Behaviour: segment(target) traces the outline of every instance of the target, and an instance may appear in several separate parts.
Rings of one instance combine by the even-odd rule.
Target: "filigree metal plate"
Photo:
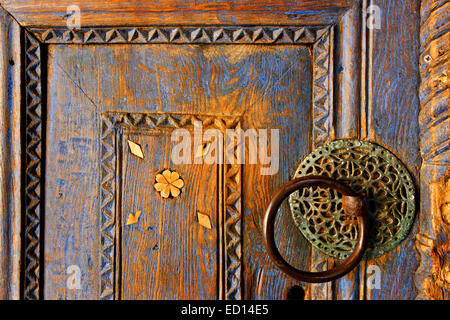
[[[345,183],[356,192],[363,194],[367,197],[369,214],[371,225],[369,244],[365,254],[365,259],[371,259],[382,255],[397,246],[405,237],[408,233],[414,220],[415,212],[415,188],[414,183],[407,169],[391,152],[376,144],[358,140],[350,139],[333,141],[314,151],[305,158],[299,166],[295,174],[295,178],[310,175],[316,175],[329,177]],[[306,188],[291,194],[289,201],[290,207],[295,223],[307,240],[324,253],[334,258],[345,259],[351,254],[356,243],[358,232],[358,228],[355,217],[350,217],[343,212],[341,197],[336,191],[325,188]]]

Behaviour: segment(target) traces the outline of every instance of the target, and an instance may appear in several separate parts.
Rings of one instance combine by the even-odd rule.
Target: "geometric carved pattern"
[[[172,113],[126,113],[108,112],[102,113],[101,154],[101,243],[100,272],[101,276],[100,293],[101,299],[114,299],[116,294],[114,285],[115,273],[115,238],[116,212],[115,208],[116,194],[115,185],[116,181],[115,176],[117,163],[115,151],[115,140],[117,129],[157,130],[182,128],[186,129],[193,128],[195,121],[201,121],[203,127],[217,129],[224,133],[226,129],[236,129],[240,128],[239,118],[222,116],[196,115]],[[225,282],[222,289],[226,299],[241,299],[241,264],[242,254],[241,241],[242,237],[241,228],[242,221],[241,204],[241,164],[223,164],[224,172],[223,193],[224,197],[223,220],[223,238],[221,251],[225,273]],[[237,148],[234,149],[234,156],[236,157]]]
[[[330,86],[332,82],[330,78],[332,75],[329,71],[330,67],[331,37],[330,32],[325,32],[323,36],[314,45],[314,59],[313,82],[313,148],[316,148],[322,145],[328,140],[330,139],[332,104],[331,90]]]
[[[369,219],[371,226],[369,242],[365,252],[365,258],[370,259],[380,256],[396,247],[407,235],[414,220],[415,212],[415,192],[414,183],[406,168],[391,152],[373,143],[351,139],[333,141],[313,151],[300,165],[296,173],[295,177],[314,175],[329,177],[348,185],[356,192],[363,195],[367,198]],[[340,259],[346,259],[354,249],[358,235],[358,229],[354,217],[345,215],[342,204],[342,198],[337,191],[327,188],[305,188],[291,195],[290,200],[291,209],[295,223],[307,239],[322,252],[330,256]]]
[[[115,218],[116,211],[115,206],[116,197],[115,182],[116,161],[115,144],[114,140],[115,138],[114,127],[108,118],[103,118],[102,124],[101,141],[101,168],[100,166],[101,182],[100,213],[100,299],[114,299],[114,276]]]
[[[194,26],[161,26],[157,27],[126,27],[112,28],[104,27],[73,29],[71,30],[63,27],[57,28],[30,28],[29,31],[33,33],[42,43],[160,43],[180,43],[219,44],[223,43],[246,44],[311,44],[321,37],[325,29],[322,27],[302,26],[304,27],[260,26],[245,27],[239,26],[202,27]]]
[[[39,299],[41,289],[39,284],[40,278],[40,260],[41,256],[40,239],[40,231],[42,214],[41,209],[41,200],[43,184],[42,179],[42,125],[41,76],[40,44],[33,36],[25,32],[24,36],[25,44],[24,48],[25,52],[25,70],[24,74],[25,88],[25,106],[26,110],[25,139],[25,156],[26,160],[25,173],[25,189],[24,228],[23,251],[24,257],[23,262],[24,282],[23,286],[24,298],[33,300]]]
[[[224,216],[224,240],[225,246],[224,250],[225,266],[225,298],[228,300],[240,300],[241,296],[242,250],[242,213],[241,166],[235,158],[234,164],[224,164],[224,197],[225,201]],[[238,123],[236,129],[240,128]]]

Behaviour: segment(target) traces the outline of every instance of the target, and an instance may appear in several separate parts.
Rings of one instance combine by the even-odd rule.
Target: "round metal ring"
[[[364,254],[368,240],[369,222],[367,212],[367,207],[365,198],[356,193],[345,185],[335,180],[326,177],[316,176],[307,176],[292,180],[283,186],[279,190],[271,201],[266,211],[263,226],[263,232],[265,245],[270,257],[279,269],[296,280],[311,283],[320,283],[334,280],[346,274],[359,264]],[[353,252],[349,257],[336,267],[326,271],[318,272],[310,272],[299,270],[289,264],[281,255],[275,243],[274,230],[275,220],[278,210],[282,203],[291,193],[306,187],[325,187],[333,189],[342,194],[344,211],[346,214],[357,215],[359,223],[359,230],[357,243]]]

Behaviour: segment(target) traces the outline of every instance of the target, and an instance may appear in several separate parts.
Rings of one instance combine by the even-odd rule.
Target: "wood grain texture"
[[[66,11],[69,5],[78,5],[81,11],[81,26],[120,25],[129,25],[133,26],[157,24],[269,24],[296,24],[301,23],[316,24],[330,24],[337,20],[344,11],[353,5],[354,0],[303,0],[299,1],[291,0],[272,0],[261,2],[245,0],[221,1],[223,0],[209,1],[175,0],[165,1],[122,1],[118,0],[110,1],[77,1],[66,0],[57,2],[49,0],[42,1],[26,0],[2,0],[0,4],[17,19],[22,26],[65,26],[71,15]]]
[[[365,45],[362,41],[362,34],[364,31],[362,27],[364,1],[359,5],[354,7],[346,12],[339,24],[335,25],[335,38],[334,47],[335,55],[333,63],[334,77],[334,81],[333,96],[335,100],[333,119],[335,138],[339,139],[346,138],[360,138],[359,134],[361,126],[361,91],[363,67],[361,63],[363,52]],[[328,299],[347,300],[351,300],[364,299],[360,294],[360,287],[364,285],[364,280],[361,276],[361,269],[365,262],[362,262],[348,274],[328,285],[328,290],[327,295]],[[336,265],[340,263],[334,259],[328,259],[328,268]]]
[[[362,6],[356,6],[349,10],[335,27],[335,42],[334,46],[336,53],[333,61],[335,73],[334,85],[335,113],[335,118],[334,122],[335,126],[336,138],[358,138],[359,134],[358,130],[361,126],[360,122],[361,118],[361,79],[362,67],[361,63],[362,55],[362,47],[366,45],[362,43],[362,31],[363,10]]]
[[[448,1],[423,1],[422,10],[422,50],[419,55],[419,1],[383,1],[375,2],[381,7],[382,29],[367,31],[357,5],[333,28],[318,28],[325,31],[297,42],[291,29],[273,24],[333,23],[348,7],[324,8],[332,2],[312,1],[273,3],[279,10],[267,7],[261,12],[262,5],[245,3],[248,12],[237,8],[245,2],[234,3],[229,12],[222,7],[223,3],[199,4],[191,11],[177,2],[150,12],[148,8],[138,9],[130,28],[89,28],[70,32],[56,26],[64,26],[65,2],[60,2],[54,10],[42,10],[43,1],[2,1],[33,34],[26,37],[28,110],[27,175],[26,246],[26,286],[29,297],[80,299],[101,297],[103,278],[122,289],[125,297],[173,297],[180,295],[195,298],[197,293],[174,291],[170,288],[146,292],[136,278],[137,273],[145,273],[144,281],[155,282],[150,271],[122,260],[121,268],[127,271],[128,281],[115,276],[99,255],[98,244],[113,260],[117,257],[113,250],[119,237],[137,252],[132,259],[142,254],[140,250],[155,239],[144,237],[142,243],[136,240],[141,231],[112,228],[96,212],[103,207],[108,209],[118,201],[115,197],[102,204],[97,196],[105,183],[112,188],[116,187],[114,180],[103,181],[100,174],[107,168],[100,165],[101,113],[106,111],[139,113],[154,112],[182,112],[201,115],[235,114],[243,117],[243,128],[276,128],[281,130],[280,170],[276,176],[260,176],[260,165],[247,165],[240,176],[231,166],[218,174],[218,178],[233,181],[234,190],[220,189],[207,191],[228,194],[235,203],[219,202],[216,226],[234,220],[236,205],[244,214],[244,222],[229,227],[242,227],[244,242],[234,247],[243,257],[243,265],[231,263],[243,287],[230,285],[230,296],[249,299],[283,299],[288,289],[296,283],[277,270],[268,258],[262,245],[261,220],[270,198],[281,185],[290,179],[300,161],[315,146],[335,137],[363,137],[381,144],[394,152],[404,161],[414,176],[418,176],[421,162],[419,151],[419,130],[422,156],[422,214],[411,234],[398,248],[379,259],[362,263],[360,269],[332,284],[317,286],[318,290],[309,289],[308,298],[347,299],[398,299],[447,297],[447,234],[437,231],[446,226],[448,196],[448,105],[445,47],[448,26],[439,13],[448,8]],[[292,222],[288,208],[284,206],[277,221],[277,244],[291,263],[302,269],[330,267],[333,262],[315,255]],[[45,216],[43,218],[40,188],[42,125],[40,83],[41,48],[33,35],[48,45],[48,100],[45,197]],[[188,15],[190,22],[231,24],[246,20],[246,24],[272,24],[267,30],[257,27],[231,27],[226,46],[213,39],[219,32],[213,27],[180,29],[170,26],[153,38],[154,27],[138,28],[136,24],[180,24]],[[373,290],[366,287],[366,268],[373,263],[382,269],[382,288]],[[66,287],[67,267],[78,265],[82,271],[82,289],[72,290]],[[107,14],[111,16],[108,24],[123,24],[123,17],[135,2],[115,4]],[[418,83],[419,57],[423,61],[428,53],[432,58],[432,64],[422,65],[421,112],[419,117]],[[122,193],[123,205],[122,219],[136,207],[128,188]],[[215,285],[198,289],[205,295],[211,295],[222,279],[205,270],[202,274]],[[101,17],[94,7],[84,16],[95,27]],[[162,144],[138,133],[132,138],[152,146]],[[225,257],[220,255],[209,261],[226,272]],[[214,251],[212,245],[226,235],[226,230],[215,239],[205,243],[210,256]],[[43,291],[39,284],[39,262],[44,257]],[[132,164],[126,166],[121,179],[126,182],[126,170],[139,171],[142,167]],[[39,254],[40,233],[44,233],[45,257]],[[282,12],[285,4],[298,11],[287,15]],[[174,227],[161,220],[144,220],[152,224],[160,222],[170,230]],[[191,234],[194,242],[203,239],[198,229]],[[241,187],[243,195],[236,200],[233,192]],[[116,293],[108,286],[105,296],[110,297]],[[137,176],[138,185],[146,185],[143,177]],[[421,255],[420,262],[413,250],[416,245]],[[45,218],[45,230],[40,229],[40,220]],[[102,237],[103,230],[108,232],[107,244]],[[92,43],[97,45],[80,46],[73,43]],[[305,8],[309,5],[316,8],[314,13]],[[188,225],[188,220],[179,219],[181,225]],[[112,144],[110,154],[118,152]],[[125,158],[127,165],[135,158]],[[157,169],[146,167],[145,172]],[[420,227],[421,233],[413,242]]]
[[[450,131],[449,106],[450,96],[448,83],[450,30],[448,16],[450,1],[424,0],[421,4],[420,53],[420,71],[421,75],[420,98],[421,108],[419,116],[422,164],[420,184],[421,188],[421,207],[420,232],[416,237],[416,247],[420,254],[420,264],[415,274],[415,283],[419,290],[418,299],[450,299],[450,263],[448,258],[450,250],[449,246],[450,238],[450,213],[449,209],[450,197],[450,169],[449,158]]]
[[[224,164],[215,169],[205,166],[210,174],[199,171],[200,165],[171,166],[170,133],[175,129],[193,129],[194,121],[201,121],[205,130],[212,129],[219,130],[224,138],[226,129],[239,129],[239,118],[172,113],[113,113],[109,112],[102,115],[101,206],[101,244],[100,297],[104,299],[120,298],[131,299],[138,297],[144,299],[210,299],[214,298],[241,299],[241,273],[242,258],[241,245],[242,240],[241,227],[242,222],[241,203],[241,164]],[[140,169],[149,173],[145,176],[148,185],[148,175],[153,176],[164,168],[180,167],[179,172],[192,173],[188,178],[195,183],[183,197],[195,201],[196,209],[188,200],[175,202],[175,211],[185,216],[172,226],[171,220],[165,220],[174,207],[165,205],[152,189],[150,193],[154,197],[144,196],[143,201],[156,201],[160,208],[158,220],[160,239],[156,248],[161,249],[153,255],[148,255],[147,242],[137,242],[128,234],[122,235],[122,211],[129,211],[127,204],[130,198],[135,202],[141,198],[126,193],[128,183],[126,178],[133,180],[129,173],[124,172],[121,164],[123,156],[121,138],[117,136],[117,129],[126,130],[135,135],[139,132],[148,135],[156,136],[155,146],[145,144],[154,161]],[[217,235],[203,242],[202,230],[196,222],[197,232],[192,231],[192,222],[198,211],[207,213],[215,205],[215,210],[210,215],[215,217]],[[205,247],[210,247],[206,265],[212,265],[209,269],[205,269],[201,259],[194,263],[194,258],[203,255],[193,251],[198,250],[199,243],[203,243]],[[143,257],[142,249],[147,253],[143,255],[150,259],[153,265],[139,268],[142,264],[135,259]],[[184,281],[175,283],[167,276],[169,272],[177,271]],[[199,176],[204,178],[204,185],[209,186],[205,190],[197,180]],[[174,232],[179,236],[183,235],[184,239],[175,241],[171,236]],[[148,289],[148,283],[158,284],[154,292]],[[191,253],[191,263],[186,261],[186,251]],[[210,277],[214,277],[204,281],[208,285],[202,285],[201,277]],[[156,204],[152,203],[141,208],[154,208]],[[216,179],[208,180],[212,172],[216,175]],[[145,194],[148,188],[135,189]],[[193,194],[200,194],[203,198],[195,198]],[[176,251],[180,254],[176,257],[171,254]],[[189,211],[189,214],[182,213],[183,209]],[[129,252],[137,249],[136,255]],[[182,271],[179,266],[186,266]],[[122,238],[129,241],[123,243]],[[214,194],[207,193],[213,190]]]
[[[363,99],[367,101],[367,138],[389,149],[405,164],[412,176],[417,179],[421,162],[419,150],[419,125],[418,121],[419,107],[418,89],[419,85],[419,10],[420,2],[407,0],[391,2],[382,0],[375,3],[380,7],[381,29],[369,30],[368,64],[367,69],[367,98]],[[419,264],[417,255],[414,249],[414,238],[418,230],[419,221],[416,215],[416,221],[407,237],[394,249],[380,258],[367,261],[366,268],[373,265],[381,269],[381,281],[380,288],[371,288],[366,285],[362,289],[365,299],[413,299],[418,295],[418,290],[414,284],[414,273]]]
[[[59,175],[63,181],[72,170],[69,162],[62,172],[55,157],[64,149],[58,150],[58,145],[63,146],[65,141],[82,133],[87,140],[99,135],[97,110],[120,112],[180,112],[200,114],[247,114],[248,127],[255,121],[261,121],[260,128],[281,128],[284,133],[283,161],[289,161],[289,166],[284,173],[287,177],[276,183],[284,183],[296,166],[301,154],[306,154],[302,141],[309,140],[309,112],[301,112],[309,108],[311,82],[303,70],[311,70],[309,48],[293,45],[271,47],[236,45],[217,46],[127,45],[118,44],[113,46],[97,46],[57,45],[49,47],[49,83],[59,86],[50,88],[51,96],[49,110],[53,125],[48,131],[49,158],[47,171],[49,188],[55,184]],[[66,295],[70,298],[98,296],[98,284],[93,286],[92,281],[99,280],[99,274],[91,270],[96,267],[94,248],[98,248],[98,239],[93,226],[99,223],[95,215],[88,215],[99,204],[97,198],[79,198],[76,206],[82,213],[78,216],[62,209],[72,207],[70,198],[60,198],[59,203],[49,202],[47,209],[48,224],[65,219],[67,226],[73,225],[68,232],[65,226],[49,226],[62,230],[47,236],[46,248],[57,253],[49,257],[46,275],[46,297],[58,297]],[[259,257],[263,258],[264,268],[259,287],[261,297],[283,298],[288,284],[293,282],[280,274],[265,255],[262,242],[250,242],[259,249]],[[69,181],[64,182],[65,193],[75,190],[92,195],[98,194],[98,186],[91,181],[99,181],[99,173],[95,167],[98,145],[85,144],[83,158],[88,165],[83,168],[90,178],[76,186]],[[246,185],[249,196],[243,198],[243,212],[252,212],[244,207],[246,202],[251,206],[257,205],[249,219],[256,215],[262,215],[265,209],[259,198],[260,194],[254,190],[254,186],[265,188],[264,184],[273,185],[275,177],[260,177],[259,167],[252,172],[254,184]],[[62,287],[63,275],[60,271],[69,264],[79,264],[83,274],[82,289],[73,293]],[[295,236],[289,242],[283,244],[288,252],[296,252],[295,259],[303,264],[303,250]],[[241,270],[246,288],[252,288],[253,284],[247,285],[249,277],[257,282],[259,269],[253,274],[246,273],[247,264],[255,263],[253,259],[244,257],[244,266]],[[63,234],[77,232],[83,232],[83,240],[71,241]],[[223,176],[245,184],[245,177],[234,176],[231,169],[229,176],[225,171]],[[271,112],[274,124],[270,119],[265,123],[258,114]],[[285,225],[296,231],[289,215],[285,215]],[[288,115],[297,115],[301,120],[291,122]],[[305,93],[299,92],[294,83],[300,83]],[[47,194],[58,194],[58,190],[48,189]],[[301,153],[296,157],[290,157],[290,152]],[[75,220],[83,218],[84,227]],[[280,111],[272,110],[268,106],[276,106]],[[291,136],[292,130],[299,130],[298,134]],[[254,237],[249,229],[247,236]],[[245,244],[240,250],[246,253]],[[77,155],[79,151],[72,151],[73,156]],[[264,201],[270,200],[269,192]],[[247,219],[242,225],[250,225]],[[74,247],[63,250],[69,244]],[[290,143],[295,139],[299,143]]]
[[[46,135],[47,147],[45,151],[46,160],[45,205],[45,239],[44,246],[45,262],[43,298],[52,300],[67,299],[98,299],[100,277],[99,276],[99,219],[99,188],[100,184],[99,163],[100,120],[98,115],[100,111],[90,97],[86,96],[68,72],[74,65],[65,66],[57,52],[62,48],[48,47],[47,79],[48,100],[47,107],[47,124]],[[67,274],[70,266],[77,266],[80,271],[80,288],[71,288],[66,285],[71,274]]]
[[[18,24],[0,7],[0,114],[0,223],[0,300],[20,298],[21,225],[21,130],[21,120],[20,79],[21,61],[20,38],[20,30]]]
[[[122,285],[121,299],[219,299],[219,277],[218,266],[219,262],[218,225],[218,171],[216,165],[198,164],[190,164],[174,165],[171,160],[171,151],[175,143],[170,141],[170,130],[169,132],[141,133],[128,133],[125,137],[141,144],[146,149],[146,156],[143,161],[131,155],[125,146],[122,151],[123,159],[122,180],[124,184],[122,192],[122,221],[132,212],[143,210],[142,217],[137,224],[122,227],[121,249],[122,253],[122,273],[120,277]],[[153,188],[154,177],[165,167],[178,172],[185,183],[181,195],[173,199],[163,199]],[[209,214],[213,226],[212,230],[206,229],[197,222],[196,215],[197,210]]]
[[[279,147],[280,156],[279,161],[279,171],[273,176],[261,176],[260,171],[261,165],[245,165],[243,183],[244,211],[245,215],[244,224],[244,299],[285,299],[288,291],[294,285],[306,286],[290,278],[280,271],[272,262],[268,256],[263,244],[262,231],[262,219],[272,197],[278,189],[292,178],[296,168],[303,157],[311,151],[313,126],[313,112],[311,102],[313,98],[313,89],[312,76],[314,59],[312,50],[301,46],[284,51],[283,55],[274,61],[271,73],[272,79],[263,96],[247,110],[243,118],[243,127],[261,129],[267,128],[279,129],[280,138]],[[286,201],[279,211],[275,223],[275,241],[281,253],[289,263],[300,269],[309,270],[309,263],[310,245],[304,238],[293,222],[291,214]],[[255,91],[254,95],[258,98],[259,92]],[[326,128],[326,120],[323,122]]]

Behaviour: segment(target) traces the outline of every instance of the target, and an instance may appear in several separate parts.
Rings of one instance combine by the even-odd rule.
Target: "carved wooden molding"
[[[25,139],[25,196],[24,210],[23,267],[24,273],[23,282],[23,295],[25,299],[39,299],[41,292],[40,282],[41,272],[40,264],[41,254],[41,238],[40,236],[43,214],[41,206],[43,189],[42,160],[43,121],[42,117],[41,70],[41,62],[40,43],[29,33],[25,32],[24,37],[25,72],[24,74],[26,118]]]
[[[113,299],[117,297],[117,289],[115,285],[116,271],[115,267],[116,251],[116,226],[118,218],[116,212],[116,171],[117,167],[116,144],[116,134],[118,129],[151,130],[178,129],[176,128],[193,129],[195,121],[201,121],[204,127],[217,129],[224,133],[226,129],[236,129],[240,128],[239,118],[233,117],[183,114],[177,113],[119,113],[109,112],[102,114],[101,153],[101,190],[100,194],[101,210],[100,230],[101,252],[100,263],[101,269],[100,298],[105,299]],[[225,164],[223,168],[223,185],[219,186],[219,194],[223,194],[221,213],[219,228],[224,227],[221,231],[220,249],[225,279],[224,283],[219,284],[225,298],[230,300],[241,299],[241,278],[242,250],[241,246],[242,238],[241,226],[242,222],[241,191],[241,164]],[[237,147],[234,152],[236,157]]]
[[[313,148],[316,148],[322,145],[326,142],[331,139],[332,121],[332,79],[333,75],[330,71],[332,62],[330,58],[332,51],[332,31],[330,28],[314,45],[313,53],[314,57],[313,84],[313,103],[312,107],[313,127]]]
[[[450,142],[449,132],[450,122],[450,112],[448,107],[450,100],[448,78],[450,55],[450,31],[448,25],[448,10],[450,6],[450,0],[424,0],[421,5],[420,58],[421,83],[420,90],[421,110],[419,116],[422,161],[421,174],[421,229],[416,238],[416,247],[420,254],[420,264],[415,274],[415,282],[421,293],[418,298],[427,299],[450,299],[450,245],[450,204],[450,152],[449,148]],[[429,203],[423,200],[428,199]]]
[[[201,44],[313,44],[326,32],[327,28],[310,26],[291,27],[273,26],[260,26],[252,27],[230,26],[201,27],[195,26],[162,26],[160,27],[150,27],[86,28],[82,28],[78,30],[71,30],[63,27],[57,28],[29,28],[28,30],[32,33],[43,43],[53,44],[60,43],[95,43],[99,44],[110,43],[162,43]]]

